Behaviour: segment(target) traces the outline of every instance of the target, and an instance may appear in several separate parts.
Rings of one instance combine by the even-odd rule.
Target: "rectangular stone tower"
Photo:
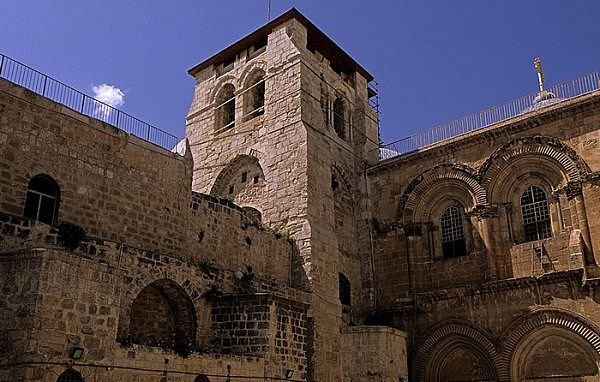
[[[309,378],[321,381],[342,380],[342,369],[340,328],[354,320],[355,315],[370,308],[372,281],[371,254],[367,227],[368,205],[365,168],[378,161],[378,122],[376,113],[369,106],[367,84],[373,77],[296,10],[293,9],[188,71],[196,80],[194,96],[187,118],[186,134],[194,161],[193,190],[232,200],[260,218],[263,224],[293,237],[299,254],[297,261],[290,258],[293,286],[312,291],[310,314],[313,324]]]

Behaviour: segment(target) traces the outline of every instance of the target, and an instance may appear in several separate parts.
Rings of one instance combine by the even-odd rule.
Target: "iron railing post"
[[[49,77],[45,76],[44,75],[44,79],[43,90],[42,95],[45,96],[46,86],[47,78]]]
[[[5,56],[3,54],[2,57],[0,64],[0,77],[2,76],[2,72],[4,61]]]
[[[83,110],[86,96],[82,93],[81,92],[82,96],[82,102],[80,112],[83,113]]]
[[[119,127],[119,122],[120,110],[117,109],[117,113],[116,122],[115,126],[118,127]]]
[[[146,140],[148,140],[149,142],[150,137],[149,139],[150,133],[150,125],[148,124],[147,132],[147,136]]]

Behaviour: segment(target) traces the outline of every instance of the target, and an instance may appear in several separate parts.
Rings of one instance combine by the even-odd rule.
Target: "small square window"
[[[247,181],[247,178],[248,172],[246,171],[242,173],[241,176],[241,182],[243,183]]]
[[[253,183],[256,184],[257,184],[259,180],[259,176],[255,176],[253,179]]]
[[[234,187],[233,185],[229,187],[229,194],[233,194],[234,192]]]

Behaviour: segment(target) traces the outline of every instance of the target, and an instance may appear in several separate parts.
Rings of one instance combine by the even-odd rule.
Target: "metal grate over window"
[[[444,212],[441,219],[442,245],[444,258],[451,258],[466,255],[466,248],[464,235],[463,218],[462,214],[457,207],[449,207]]]
[[[552,236],[549,208],[546,195],[542,189],[536,186],[529,186],[523,193],[521,197],[521,208],[526,241],[532,241],[544,239]]]
[[[77,371],[71,368],[67,369],[58,377],[57,382],[84,382],[84,380],[81,374]]]

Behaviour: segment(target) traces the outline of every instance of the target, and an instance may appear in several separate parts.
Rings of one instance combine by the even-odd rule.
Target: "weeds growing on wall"
[[[213,265],[209,262],[205,261],[198,263],[198,266],[201,272],[206,275],[210,278],[213,279],[215,275],[218,271],[218,268]]]
[[[209,289],[203,293],[201,297],[205,300],[205,301],[210,302],[219,297],[224,294],[223,293],[218,287],[216,284],[210,284]]]
[[[68,222],[60,222],[56,227],[58,233],[59,243],[65,248],[73,251],[78,248],[80,244],[85,238],[87,234],[84,228],[74,223]]]

